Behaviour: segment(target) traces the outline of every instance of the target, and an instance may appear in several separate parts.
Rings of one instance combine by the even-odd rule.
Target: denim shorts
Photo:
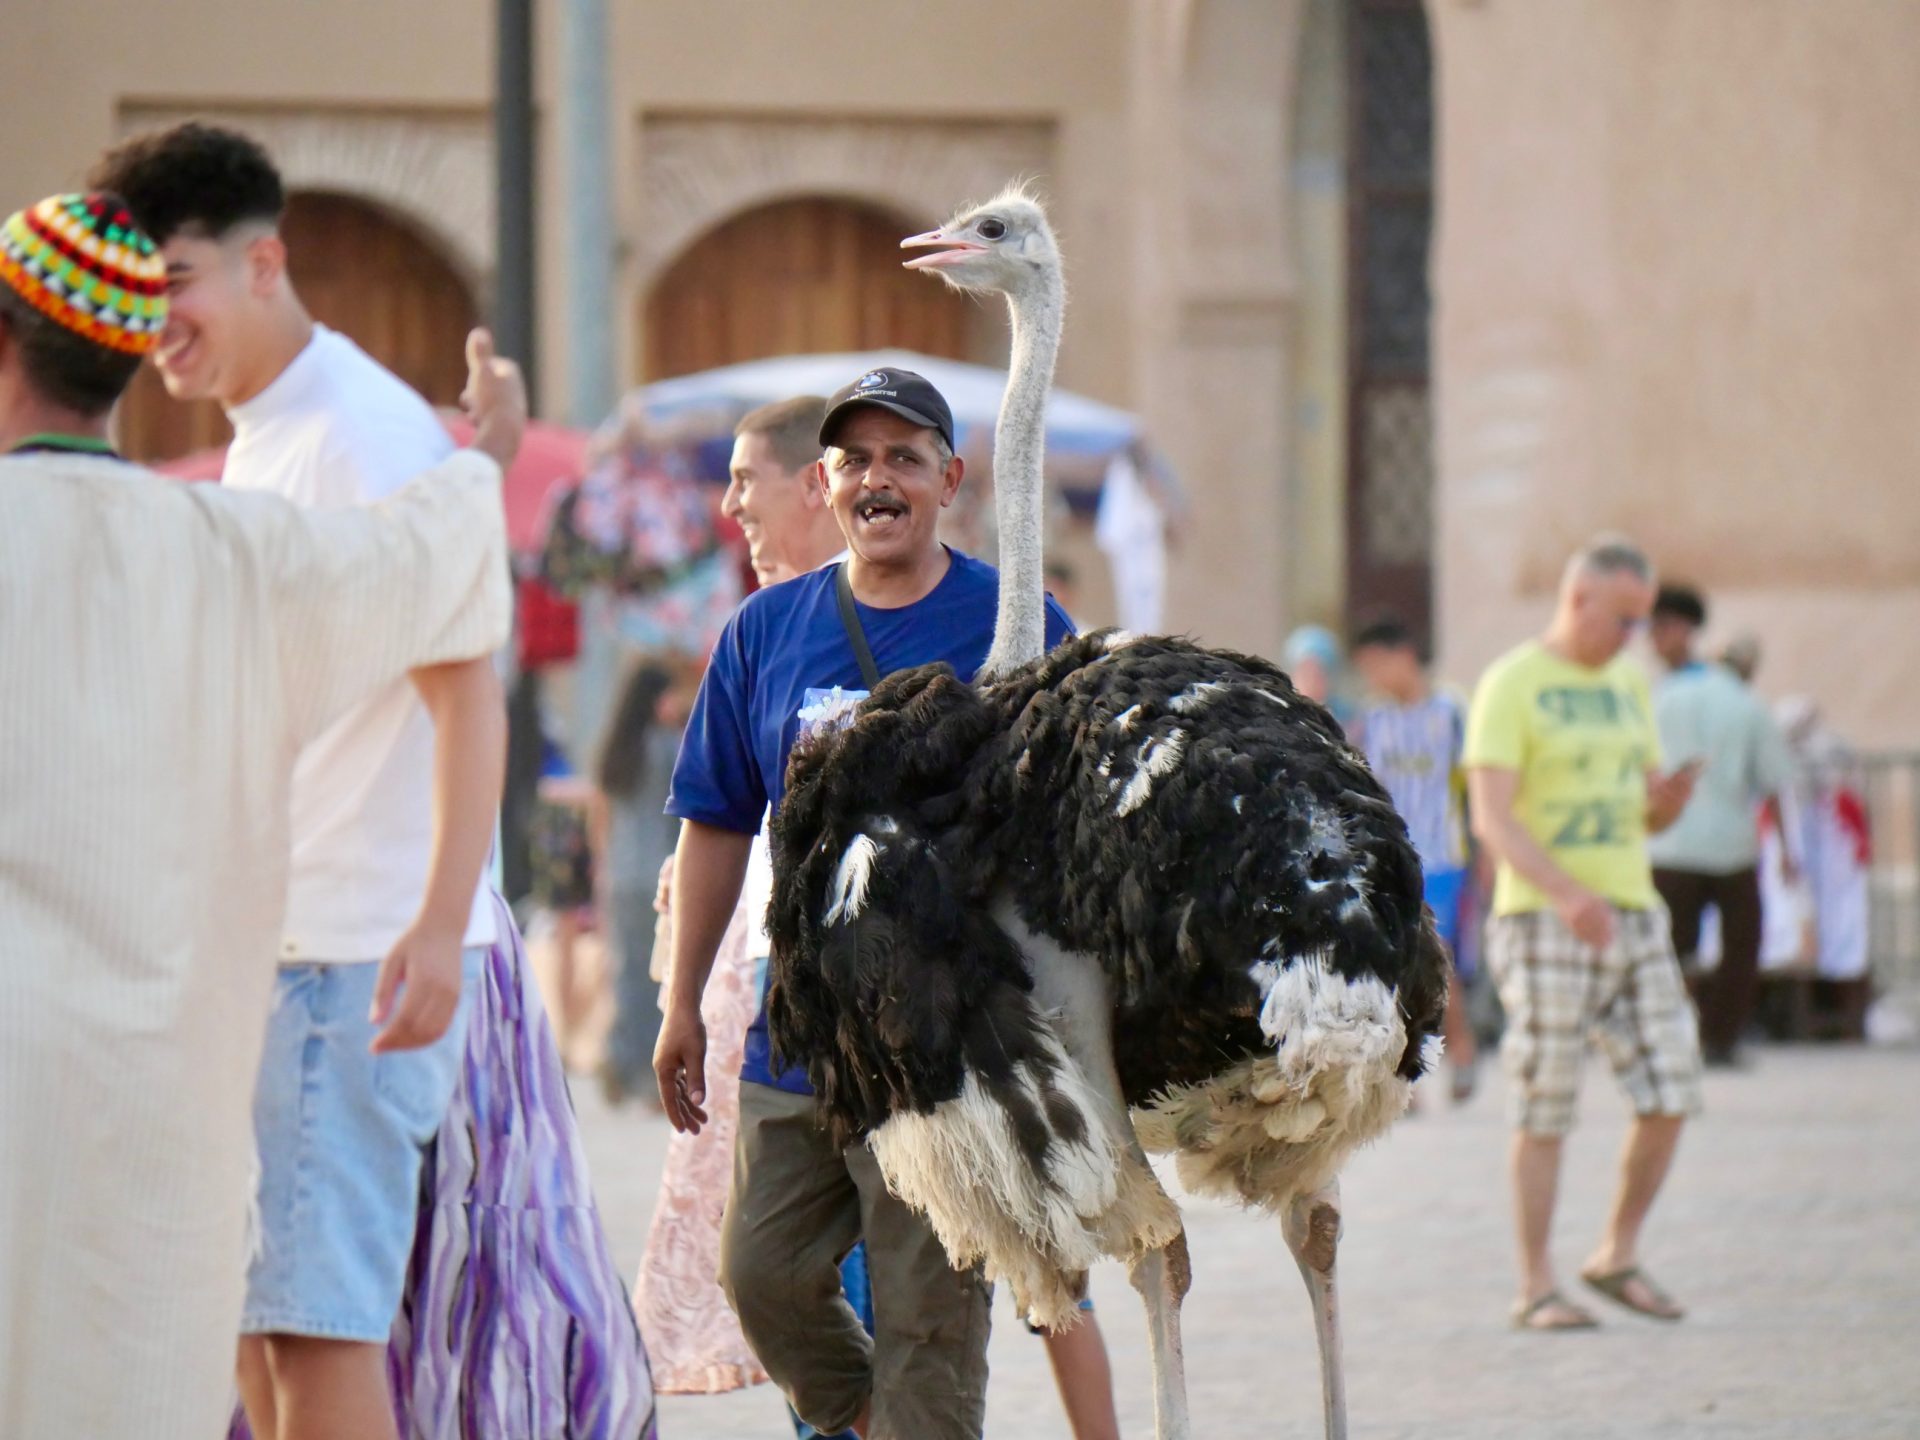
[[[375,1055],[368,1048],[378,1029],[368,1019],[379,962],[280,966],[254,1100],[254,1125],[259,1167],[256,1229],[241,1330],[245,1334],[289,1334],[385,1344],[398,1310],[416,1232],[424,1154],[448,1111],[462,1064],[469,1016],[485,950],[465,951],[461,1003],[446,1034],[428,1048]]]

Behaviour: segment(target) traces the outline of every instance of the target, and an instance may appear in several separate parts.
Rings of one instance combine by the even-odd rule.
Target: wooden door
[[[699,240],[661,276],[644,304],[641,370],[648,381],[769,356],[898,347],[947,358],[976,358],[982,338],[979,316],[998,324],[1000,314],[975,305],[931,277],[903,269],[899,240],[908,232],[901,222],[877,210],[833,199],[811,198],[772,203],[735,217]]]
[[[465,383],[464,338],[478,316],[471,290],[449,263],[421,236],[367,203],[343,195],[303,192],[291,196],[282,226],[293,284],[315,319],[347,335],[437,406],[455,404]],[[132,458],[155,462],[227,442],[232,433],[217,405],[209,400],[184,405],[170,399],[151,365],[143,368],[123,401],[117,423],[122,449]]]

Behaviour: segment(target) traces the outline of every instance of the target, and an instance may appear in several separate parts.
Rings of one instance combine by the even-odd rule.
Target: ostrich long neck
[[[1008,382],[998,417],[993,464],[1000,575],[997,616],[992,644],[981,675],[991,679],[1045,654],[1045,626],[1043,472],[1045,404],[1051,386],[1063,321],[1064,291],[1058,271],[1048,269],[1030,290],[1007,296],[1012,328],[1012,351]]]

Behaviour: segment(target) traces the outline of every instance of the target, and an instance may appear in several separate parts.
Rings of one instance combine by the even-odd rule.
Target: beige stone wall
[[[1317,623],[1338,629],[1345,619],[1347,590],[1348,334],[1347,104],[1345,0],[1309,0],[1303,20],[1288,196],[1297,295],[1290,347],[1291,382],[1285,418],[1291,433],[1286,484],[1290,507],[1286,527],[1288,624]]]
[[[1449,667],[1465,675],[1536,622],[1566,549],[1602,527],[1638,535],[1668,572],[1700,582],[1720,600],[1725,629],[1752,624],[1772,644],[1763,687],[1822,696],[1842,730],[1869,744],[1920,743],[1920,674],[1907,659],[1920,599],[1920,300],[1913,236],[1920,231],[1919,5],[1877,0],[1432,0],[1440,72],[1442,210],[1435,253],[1436,385],[1441,433],[1440,603]]]
[[[1920,606],[1920,269],[1910,258],[1920,226],[1920,4],[1906,0],[1429,0],[1439,66],[1441,212],[1435,250],[1439,603],[1447,670],[1462,678],[1537,623],[1564,548],[1603,525],[1637,531],[1669,567],[1714,589],[1726,624],[1759,627],[1773,644],[1766,685],[1823,694],[1844,729],[1868,743],[1920,743],[1920,684],[1904,655]],[[621,364],[632,374],[644,286],[674,252],[725,213],[800,188],[866,197],[929,218],[1008,167],[1041,171],[1070,260],[1073,294],[1062,382],[1141,412],[1184,476],[1196,508],[1173,574],[1171,624],[1218,642],[1273,651],[1293,619],[1334,606],[1341,588],[1337,437],[1303,428],[1301,403],[1336,390],[1339,214],[1301,194],[1299,163],[1327,139],[1304,128],[1297,67],[1316,55],[1302,0],[929,0],[888,8],[863,0],[650,0],[610,6]],[[477,0],[176,0],[164,7],[73,0],[12,15],[0,63],[0,196],[16,203],[76,182],[97,150],[133,123],[209,108],[268,134],[296,177],[407,210],[485,287],[492,262],[487,170],[492,6]],[[558,412],[566,394],[559,164],[549,150],[540,168],[545,400]],[[558,4],[543,5],[538,91],[548,115],[558,86]]]
[[[1288,169],[1293,121],[1290,101],[1303,6],[1299,0],[1134,0],[1132,102],[1134,235],[1140,245],[1132,278],[1137,342],[1133,404],[1178,467],[1194,500],[1191,522],[1170,572],[1169,626],[1219,643],[1271,654],[1281,641],[1288,602],[1290,340],[1298,291],[1288,221]]]
[[[1175,567],[1172,623],[1229,642],[1268,650],[1278,642],[1284,606],[1286,310],[1285,128],[1297,0],[922,0],[888,9],[861,0],[654,0],[610,6],[614,132],[610,165],[622,245],[617,275],[618,361],[632,378],[645,287],[680,247],[729,213],[801,190],[866,198],[929,222],[1017,171],[1040,179],[1068,254],[1073,304],[1059,371],[1063,384],[1148,412],[1196,494],[1195,529]],[[492,7],[477,0],[419,0],[393,7],[362,0],[190,0],[134,11],[114,0],[74,0],[18,17],[0,76],[0,195],[23,199],[76,183],[100,148],[130,128],[204,111],[249,127],[274,144],[295,184],[324,184],[401,210],[439,239],[486,292],[492,263],[488,130]],[[548,148],[539,167],[540,335],[544,408],[562,412],[568,385],[562,293],[561,168]],[[536,91],[547,125],[558,83],[559,5],[542,5]]]
[[[611,6],[613,175],[623,236],[621,364],[633,366],[638,291],[663,262],[662,244],[687,241],[685,193],[655,198],[644,191],[646,127],[655,122],[679,141],[704,118],[740,127],[784,116],[803,129],[931,136],[929,165],[915,174],[872,161],[875,143],[843,149],[838,172],[801,170],[729,196],[742,207],[809,184],[879,200],[932,221],[1017,170],[1039,175],[1068,241],[1077,303],[1061,369],[1068,384],[1123,402],[1128,381],[1126,275],[1133,259],[1124,231],[1127,30],[1117,0],[1050,0],[1045,6],[936,0],[891,9],[845,0],[786,5],[755,0],[651,0]],[[328,184],[389,202],[393,167],[366,148],[364,177],[353,174],[347,156],[368,136],[408,139],[437,127],[458,147],[485,133],[491,78],[492,6],[476,0],[328,0],[184,0],[143,9],[105,0],[78,0],[12,17],[0,72],[0,196],[31,197],[76,184],[95,155],[133,121],[206,111],[246,124],[299,153],[289,170],[305,181],[308,155],[326,155]],[[564,205],[558,157],[544,149],[540,162],[541,332],[551,403],[565,394],[559,224]],[[492,256],[486,165],[462,191],[427,184],[410,192],[414,218],[455,233],[455,254],[484,270]],[[542,5],[536,92],[548,115],[559,83],[558,5]]]

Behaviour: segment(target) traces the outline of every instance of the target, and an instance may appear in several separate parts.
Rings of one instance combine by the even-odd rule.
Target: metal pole
[[[497,0],[495,123],[497,179],[497,262],[494,311],[497,348],[520,363],[525,377],[531,408],[538,409],[538,375],[535,336],[536,305],[533,161],[533,0]]]
[[[533,0],[496,0],[496,35],[494,125],[496,157],[496,263],[493,292],[493,327],[497,351],[521,364],[531,409],[537,414],[539,393],[535,332],[535,280],[532,81],[533,71]],[[538,766],[528,767],[528,746],[538,747],[537,691],[528,688],[516,710],[510,744],[518,762],[510,767],[496,847],[501,873],[495,877],[517,901],[530,885],[527,830]]]
[[[565,223],[567,264],[568,420],[576,426],[594,427],[607,418],[616,403],[616,366],[613,318],[615,222],[609,159],[608,32],[606,0],[563,0],[563,76]]]

